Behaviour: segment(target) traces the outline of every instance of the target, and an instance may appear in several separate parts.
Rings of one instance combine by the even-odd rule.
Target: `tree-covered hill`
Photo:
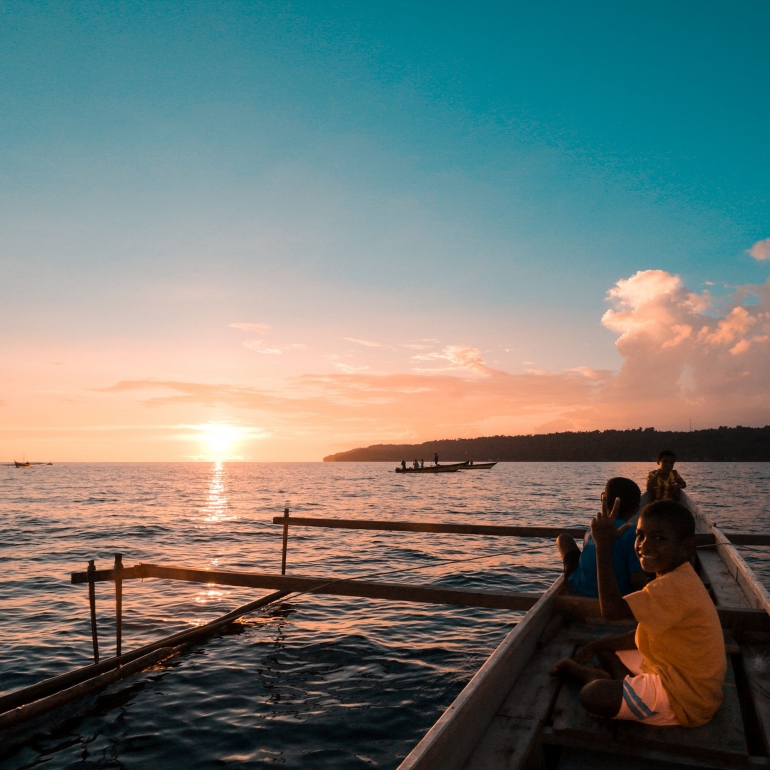
[[[363,461],[395,461],[421,459],[431,462],[435,452],[442,460],[507,461],[655,461],[658,451],[665,448],[673,449],[679,461],[770,461],[770,426],[751,428],[738,426],[687,432],[658,431],[653,428],[583,432],[569,432],[533,435],[480,437],[472,439],[439,440],[416,444],[379,444],[338,453],[324,458],[324,462]]]

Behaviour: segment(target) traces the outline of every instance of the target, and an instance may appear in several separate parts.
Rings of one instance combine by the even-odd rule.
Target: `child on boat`
[[[589,529],[585,536],[582,554],[571,534],[562,534],[557,539],[557,545],[564,564],[564,574],[568,581],[570,594],[595,598],[599,596],[597,576],[596,548]],[[612,545],[612,561],[621,595],[625,595],[643,587],[648,580],[643,571],[635,551],[635,534],[633,526],[626,528],[621,535]],[[610,507],[614,505],[616,498],[620,500],[616,524],[619,528],[630,521],[635,524],[642,492],[634,481],[620,476],[607,481],[605,488],[605,497]]]
[[[658,469],[650,471],[647,478],[646,489],[652,496],[653,500],[678,500],[680,490],[686,488],[686,482],[674,468],[676,457],[673,451],[666,449],[660,452],[657,459]]]
[[[591,530],[596,543],[601,613],[606,620],[637,619],[637,629],[621,636],[604,637],[586,645],[573,658],[560,661],[553,667],[552,674],[570,676],[584,685],[580,692],[580,701],[587,711],[596,716],[642,722],[647,725],[697,727],[708,722],[721,705],[726,663],[723,633],[717,612],[705,588],[690,563],[694,550],[694,518],[686,507],[674,501],[653,502],[642,510],[636,529],[636,547],[643,570],[657,575],[643,590],[621,597],[612,567],[612,544],[621,534],[615,525],[620,503],[616,500],[611,510],[604,497],[601,513],[592,521]],[[586,666],[596,653],[603,669]]]

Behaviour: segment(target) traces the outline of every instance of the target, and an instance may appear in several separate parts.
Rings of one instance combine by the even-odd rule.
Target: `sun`
[[[244,428],[224,423],[210,423],[196,426],[200,434],[200,439],[204,445],[206,457],[215,460],[223,460],[229,458],[235,446],[244,436]]]

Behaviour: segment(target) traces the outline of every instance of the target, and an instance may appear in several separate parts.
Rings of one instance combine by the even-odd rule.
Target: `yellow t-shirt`
[[[722,686],[726,671],[726,658],[723,633],[717,612],[705,587],[689,563],[684,563],[674,570],[652,581],[643,589],[625,597],[638,623],[635,640],[643,659],[641,667],[644,672],[658,674],[668,695],[672,708],[682,726],[697,727],[708,722],[722,703]]]
[[[654,470],[650,471],[647,478],[648,482],[654,475],[655,479],[655,484],[653,488],[654,501],[663,500],[674,499],[670,492],[670,484],[681,482],[681,477],[675,469],[672,469],[666,479],[662,479],[661,477],[656,475],[658,471]]]

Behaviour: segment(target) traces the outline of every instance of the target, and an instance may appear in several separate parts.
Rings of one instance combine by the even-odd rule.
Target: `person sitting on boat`
[[[646,489],[652,496],[653,500],[678,500],[680,490],[686,488],[686,482],[674,468],[676,457],[673,451],[666,449],[660,452],[657,459],[658,469],[650,471],[647,478]]]
[[[621,502],[617,499],[610,509],[604,496],[602,511],[592,522],[591,527],[597,550],[600,606],[603,618],[610,621],[636,619],[637,629],[622,636],[610,636],[595,640],[578,651],[574,658],[561,660],[553,667],[552,674],[569,676],[581,683],[580,702],[594,716],[641,722],[647,725],[696,727],[706,724],[720,707],[726,670],[726,656],[722,629],[716,609],[705,587],[690,563],[695,551],[695,524],[692,512],[676,501],[655,501],[642,510],[636,529],[636,547],[643,569],[657,575],[643,590],[621,597],[612,566],[612,544],[622,534],[615,525]],[[594,668],[587,665],[595,654],[604,668]]]
[[[435,453],[434,456],[434,463],[437,467],[439,464],[439,457],[438,453]]]
[[[402,460],[401,463],[401,467],[404,472],[407,468],[407,464],[405,460]]]
[[[420,467],[421,469],[424,468],[424,459],[421,459],[420,462]]]
[[[557,539],[557,545],[564,564],[564,574],[568,582],[570,594],[595,598],[599,597],[597,574],[596,549],[590,530],[585,534],[582,554],[571,534],[561,534]],[[622,535],[613,543],[612,550],[613,566],[622,596],[644,587],[648,581],[642,569],[634,547],[635,535],[634,528],[626,527]],[[627,523],[635,524],[637,517],[641,495],[638,485],[632,480],[620,476],[608,480],[605,486],[605,496],[611,507],[617,498],[621,500],[616,525],[620,528]]]
[[[419,461],[416,459],[414,459],[413,462],[413,468],[416,470],[420,468]]]

